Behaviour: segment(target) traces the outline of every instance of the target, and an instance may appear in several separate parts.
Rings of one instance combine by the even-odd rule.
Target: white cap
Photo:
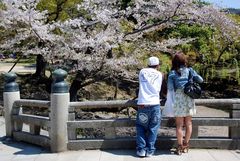
[[[148,60],[148,66],[154,66],[159,65],[159,59],[156,57],[150,57]]]

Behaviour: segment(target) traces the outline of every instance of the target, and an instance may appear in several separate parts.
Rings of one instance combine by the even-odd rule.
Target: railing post
[[[15,101],[20,99],[20,96],[19,87],[17,83],[15,81],[17,77],[18,76],[14,73],[10,72],[11,73],[6,73],[5,76],[4,95],[3,93],[4,104],[5,114],[5,119],[6,135],[7,137],[11,137],[13,136],[14,124],[12,118],[11,120],[11,116],[13,113],[13,105]]]
[[[192,127],[192,138],[198,138],[199,130],[199,126],[197,126],[193,124]]]
[[[36,135],[40,135],[41,127],[37,125],[30,124],[30,133]]]
[[[108,139],[112,139],[116,138],[116,128],[114,127],[109,127],[105,128],[105,138]]]
[[[69,93],[69,89],[68,84],[63,79],[67,76],[67,72],[61,69],[58,69],[53,72],[53,76],[54,80],[52,84],[51,93],[50,122],[51,128],[50,132],[51,146],[51,151],[53,152],[57,152],[66,151],[67,149],[67,130],[68,112],[68,108],[70,100]]]
[[[233,139],[240,139],[240,127],[230,127],[229,130],[229,137]],[[240,116],[240,104],[233,104],[232,110],[230,114],[230,117],[233,118],[238,118],[239,120]]]
[[[69,126],[67,130],[68,132],[68,139],[71,140],[76,140],[77,138],[76,129],[74,128],[69,128]],[[69,121],[75,121],[75,112],[73,111],[69,111],[68,118]]]

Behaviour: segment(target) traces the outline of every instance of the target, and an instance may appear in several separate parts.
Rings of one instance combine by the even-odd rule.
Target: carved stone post
[[[60,69],[53,71],[53,75],[54,81],[52,84],[51,93],[51,97],[50,122],[51,128],[50,132],[51,146],[51,151],[53,152],[57,152],[66,151],[67,149],[67,130],[68,112],[68,108],[70,100],[69,93],[69,89],[68,84],[63,80],[67,76],[67,72],[61,69]]]
[[[230,127],[229,130],[229,134],[230,138],[239,139],[240,139],[240,127]],[[236,118],[240,119],[240,104],[233,104],[233,107],[231,112],[230,115],[231,118],[235,118],[236,120]]]
[[[12,119],[11,116],[13,113],[13,105],[15,101],[20,99],[20,96],[19,87],[17,83],[15,81],[17,77],[18,76],[14,73],[10,72],[5,74],[5,82],[3,98],[4,102],[5,115],[5,119],[6,135],[7,137],[11,137],[13,136],[14,124]]]
[[[239,149],[240,147],[240,128],[239,126],[237,127],[229,127],[229,136],[232,140],[233,138],[235,143],[234,146],[235,146],[234,149]],[[233,104],[232,110],[230,114],[230,116],[231,118],[240,119],[240,104]]]

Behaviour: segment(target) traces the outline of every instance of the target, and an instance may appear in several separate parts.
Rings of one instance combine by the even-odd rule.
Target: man
[[[155,151],[155,144],[157,136],[158,130],[160,126],[161,115],[160,110],[160,105],[159,94],[161,90],[163,76],[162,73],[157,70],[159,66],[159,59],[156,57],[150,57],[148,60],[148,67],[146,68],[141,69],[140,73],[139,74],[139,82],[138,103],[137,101],[138,108],[136,124],[136,128],[137,134],[136,138],[137,150],[137,156],[142,157],[149,157],[153,155]]]

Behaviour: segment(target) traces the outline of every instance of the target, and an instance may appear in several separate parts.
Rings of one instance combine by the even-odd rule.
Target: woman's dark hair
[[[186,66],[187,64],[187,60],[185,55],[181,52],[177,52],[174,56],[172,60],[172,70],[178,71],[179,68],[183,66]]]

